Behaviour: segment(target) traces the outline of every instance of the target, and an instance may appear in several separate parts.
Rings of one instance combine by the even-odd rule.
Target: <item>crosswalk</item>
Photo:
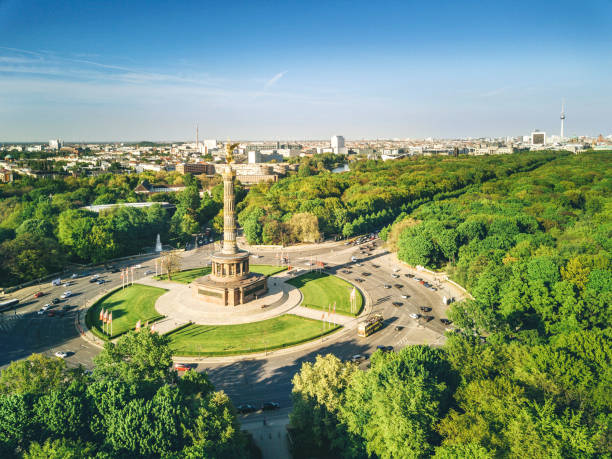
[[[10,313],[10,314],[5,312],[3,315],[0,315],[0,333],[7,334],[11,332],[13,328],[17,325],[19,320],[23,319],[24,314],[19,314],[21,313],[16,314]]]

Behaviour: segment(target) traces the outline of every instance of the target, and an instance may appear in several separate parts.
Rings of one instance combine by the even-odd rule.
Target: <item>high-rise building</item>
[[[347,149],[345,146],[345,140],[343,136],[340,136],[336,135],[331,138],[331,146],[333,150],[334,154],[347,154]]]
[[[49,140],[49,147],[55,149],[59,149],[63,147],[63,140],[59,139],[51,139],[53,140]]]
[[[546,134],[547,133],[536,130],[535,131],[531,133],[531,144],[534,145],[545,145],[546,143]]]
[[[564,123],[566,115],[565,116],[564,102],[562,102],[562,108],[560,117],[561,123],[560,140],[563,141],[564,139]]]

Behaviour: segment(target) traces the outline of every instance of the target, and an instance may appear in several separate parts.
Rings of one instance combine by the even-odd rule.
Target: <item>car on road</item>
[[[409,298],[409,295],[405,294],[404,294],[400,296],[402,297],[400,298],[407,299]]]
[[[61,300],[58,298],[54,298],[51,300],[51,304],[58,304]]]
[[[174,369],[178,371],[188,371],[192,368],[189,365],[180,363],[177,363],[174,365]]]
[[[386,289],[390,289],[391,287],[392,286],[388,284],[384,284],[383,287]]]
[[[269,410],[275,410],[280,408],[280,404],[276,402],[264,402],[262,406],[262,410],[266,411]]]
[[[253,405],[249,404],[242,404],[244,405],[240,405],[237,407],[237,411],[244,414],[249,413],[256,411],[256,409]]]
[[[411,313],[410,315],[409,313],[409,317],[413,318],[414,319],[418,319],[420,318],[420,314],[415,313]]]
[[[97,278],[90,278],[89,281],[89,283],[93,283],[97,282]]]
[[[397,302],[392,302],[392,305],[396,307],[400,307],[404,304],[401,302],[395,301]]]
[[[449,325],[453,322],[450,320],[445,318],[441,318],[440,321],[440,322],[445,325]]]
[[[153,274],[156,272],[152,270],[148,270],[144,272],[144,275],[148,275]]]
[[[393,346],[378,345],[377,348],[377,350],[379,350],[383,352],[390,352],[394,350]]]
[[[65,287],[67,287],[75,284],[75,282],[71,281],[67,281],[62,284]]]
[[[394,330],[396,331],[400,331],[405,327],[401,326],[398,325],[394,327]]]
[[[43,315],[46,311],[43,309],[39,309],[41,310],[37,311],[38,316],[39,315]]]
[[[356,354],[352,356],[351,356],[350,360],[353,362],[360,362],[366,360],[366,356],[365,356],[361,354]]]
[[[72,294],[72,292],[68,290],[69,291],[65,291],[60,297],[61,299],[65,299],[71,296]]]
[[[46,311],[51,308],[51,304],[48,303],[44,305],[43,306],[41,309],[42,311]]]
[[[356,278],[355,281],[360,283],[364,282],[364,279],[358,278]]]
[[[38,292],[33,295],[35,299],[36,298],[39,298],[43,296],[44,294],[44,292],[40,291]]]
[[[425,312],[429,312],[433,309],[431,307],[423,306],[421,306],[420,309],[421,311]]]
[[[68,355],[66,352],[62,351],[56,351],[54,355],[59,358],[65,359]]]
[[[390,275],[394,278],[399,278],[400,276],[399,275],[394,273],[395,274]]]
[[[107,281],[104,279],[98,279],[96,283],[99,285],[101,285],[105,283]]]

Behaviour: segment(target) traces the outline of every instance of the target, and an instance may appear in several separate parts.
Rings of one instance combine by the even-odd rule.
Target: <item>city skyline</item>
[[[156,3],[131,2],[127,5],[111,2],[72,8],[69,3],[52,6],[9,1],[0,6],[0,24],[6,33],[0,43],[0,142],[43,141],[54,138],[76,141],[190,140],[198,124],[200,138],[275,139],[327,139],[338,132],[349,139],[404,138],[471,138],[527,135],[536,128],[555,136],[560,133],[560,103],[565,102],[565,136],[612,134],[612,65],[605,57],[612,44],[612,32],[605,26],[612,13],[611,4],[597,0],[581,6],[569,2],[509,3],[481,6],[475,2],[423,4],[369,3],[302,5],[242,4],[238,7],[202,6],[194,3],[164,8]]]

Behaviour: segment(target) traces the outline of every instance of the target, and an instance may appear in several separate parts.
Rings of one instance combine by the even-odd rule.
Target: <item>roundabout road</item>
[[[381,312],[385,320],[385,327],[367,338],[358,337],[356,331],[331,335],[315,346],[295,350],[287,349],[264,356],[252,357],[248,356],[238,357],[230,361],[211,358],[198,362],[198,370],[206,370],[216,387],[225,391],[236,405],[250,403],[256,406],[265,401],[278,401],[282,407],[290,406],[291,379],[305,361],[314,361],[317,354],[332,353],[343,359],[359,354],[372,355],[378,345],[394,346],[395,351],[409,344],[443,345],[445,326],[438,320],[445,317],[442,295],[451,296],[448,290],[431,291],[405,275],[409,271],[398,264],[394,256],[379,248],[361,254],[359,247],[337,245],[309,246],[285,252],[292,266],[308,269],[312,260],[323,261],[330,267],[328,271],[355,284],[370,297],[372,312]],[[92,268],[88,274],[100,274],[107,282],[102,285],[89,282],[89,277],[76,279],[75,284],[68,287],[51,287],[50,283],[20,290],[9,296],[21,300],[16,310],[6,311],[0,317],[0,370],[12,361],[24,358],[35,352],[51,356],[58,350],[68,352],[67,362],[69,366],[93,367],[93,358],[101,349],[81,337],[76,327],[76,311],[84,308],[87,301],[102,293],[120,285],[120,274]],[[52,317],[36,314],[43,305],[66,290],[72,290],[73,296],[59,304],[55,309],[67,304],[72,307],[65,315]],[[202,266],[208,259],[214,248],[210,245],[183,253],[182,269]],[[258,258],[252,258],[251,264],[276,264],[278,250],[256,250]],[[423,325],[409,317],[409,313],[420,313],[420,306],[431,307],[435,319]],[[131,261],[131,265],[141,262],[142,268],[135,270],[136,279],[148,269],[155,269],[148,256],[139,261]],[[47,294],[37,300],[32,297],[38,290]],[[261,414],[250,414],[246,418],[258,419]],[[400,268],[398,278],[392,277],[396,268]],[[265,416],[286,416],[282,409],[278,414]],[[350,260],[355,255],[360,266]],[[402,302],[400,307],[393,306],[392,302]],[[355,282],[356,278],[364,279],[361,283]],[[366,360],[361,367],[368,366]]]

